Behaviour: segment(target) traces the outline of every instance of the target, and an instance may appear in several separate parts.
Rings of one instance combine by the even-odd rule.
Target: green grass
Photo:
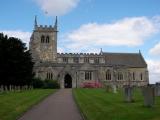
[[[155,107],[151,108],[145,107],[143,105],[143,98],[140,92],[141,91],[136,90],[134,93],[134,98],[135,102],[131,103],[125,103],[124,101],[122,92],[119,92],[115,94],[106,92],[104,89],[74,89],[74,91],[73,92],[77,103],[80,108],[80,109],[84,116],[87,120],[160,120],[160,97],[156,97],[156,102]]]
[[[32,106],[36,104],[46,97],[50,94],[54,92],[56,90],[50,89],[36,89],[38,90],[33,90],[18,92],[14,92],[0,93],[0,120],[15,120],[19,117]]]

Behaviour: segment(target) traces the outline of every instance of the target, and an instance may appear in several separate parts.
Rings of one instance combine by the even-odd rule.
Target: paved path
[[[23,115],[19,120],[82,120],[82,118],[76,105],[72,96],[72,89],[60,89],[60,90],[50,96],[43,101],[39,104],[35,106],[30,110]]]

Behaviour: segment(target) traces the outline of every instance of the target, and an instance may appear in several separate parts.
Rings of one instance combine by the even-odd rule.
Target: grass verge
[[[141,91],[136,90],[134,93],[134,98],[135,102],[131,103],[125,103],[124,101],[122,92],[119,92],[115,94],[113,93],[108,93],[103,89],[74,89],[73,92],[74,96],[79,107],[86,119],[87,120],[160,120],[160,97],[156,97],[156,102],[155,107],[151,108],[144,107],[143,104],[143,98],[140,92]]]
[[[15,120],[30,108],[34,105],[38,103],[46,97],[56,91],[57,90],[49,89],[35,89],[37,90],[33,90],[18,92],[12,92],[0,93],[0,120]]]

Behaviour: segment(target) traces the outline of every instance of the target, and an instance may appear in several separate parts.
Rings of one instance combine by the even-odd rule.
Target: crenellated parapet
[[[37,17],[35,17],[35,20],[33,32],[31,37],[29,46],[30,50],[30,51],[32,55],[33,60],[38,62],[41,61],[45,62],[52,61],[56,61],[57,57],[57,31],[58,33],[57,28],[57,17],[54,25],[48,25],[50,26],[44,25],[45,26],[41,25],[38,25],[37,21]]]
[[[103,55],[99,53],[57,53],[57,57],[103,57]]]
[[[101,64],[103,63],[104,65],[105,61],[105,58],[102,54],[94,53],[57,53],[57,62],[60,63],[90,63]]]
[[[50,25],[43,25],[45,26],[41,25],[37,25],[35,28],[35,31],[56,31],[56,28],[54,26]]]

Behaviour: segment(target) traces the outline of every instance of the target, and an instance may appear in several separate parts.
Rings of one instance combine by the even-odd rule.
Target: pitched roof
[[[106,60],[106,64],[113,65],[122,65],[130,67],[147,67],[147,65],[142,55],[140,54],[142,53],[106,53],[106,52],[102,54],[105,56]]]

